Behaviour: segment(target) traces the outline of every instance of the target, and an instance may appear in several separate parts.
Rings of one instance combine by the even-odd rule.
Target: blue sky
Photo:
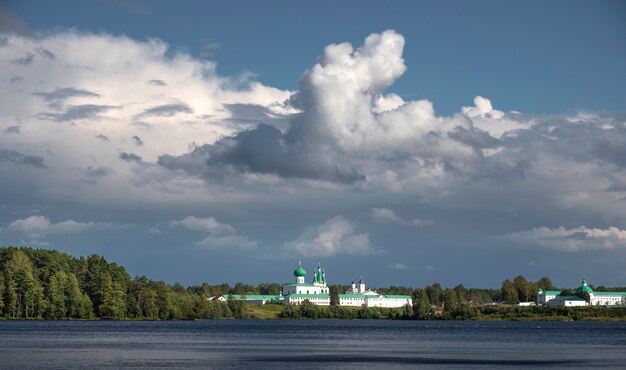
[[[560,286],[574,286],[583,274],[603,285],[626,285],[622,266],[626,260],[626,136],[625,113],[626,7],[621,1],[481,2],[374,1],[297,3],[293,2],[5,1],[0,6],[0,130],[0,210],[1,243],[56,248],[79,256],[97,252],[128,267],[131,273],[182,283],[288,281],[298,260],[309,266],[322,261],[333,283],[346,283],[363,274],[375,287],[396,284],[422,286],[437,281],[445,285],[496,286],[505,278],[522,274],[533,280],[548,275]]]

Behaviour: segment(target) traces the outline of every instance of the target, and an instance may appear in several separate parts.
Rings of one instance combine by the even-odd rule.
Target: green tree
[[[329,290],[330,296],[330,305],[333,306],[338,306],[340,302],[339,297],[339,287],[336,285],[331,285]]]
[[[537,287],[542,289],[545,291],[552,290],[556,290],[556,288],[549,277],[542,277],[536,282]]]
[[[307,299],[305,299],[300,305],[300,317],[304,318],[313,319],[317,319],[319,315],[319,313],[317,309],[317,306],[312,303]]]
[[[78,279],[75,274],[70,272],[67,276],[66,283],[64,288],[65,294],[65,300],[67,309],[66,312],[66,317],[76,319],[88,319],[92,317],[92,312],[93,310],[91,302],[88,296],[80,291]]]
[[[467,291],[463,284],[458,284],[454,289],[457,295],[457,300],[460,304],[460,302],[464,302],[466,301]]]
[[[522,275],[518,275],[518,276],[514,278],[513,283],[517,292],[519,300],[525,302],[530,301],[533,294],[535,290],[532,284],[528,281]]]
[[[3,271],[0,268],[0,316],[1,318],[4,314],[4,298],[5,284],[5,280]]]
[[[99,290],[101,293],[101,302],[99,308],[100,317],[104,319],[121,319],[125,318],[126,311],[125,294],[122,284],[118,282],[113,282],[108,272],[102,273],[101,282],[101,286]]]
[[[413,308],[414,314],[416,319],[424,319],[428,318],[430,310],[430,306],[431,304],[425,289],[416,289],[413,295]]]
[[[518,293],[516,288],[514,284],[508,279],[506,279],[502,284],[501,290],[501,294],[502,300],[510,303],[515,304],[519,303]]]
[[[444,294],[444,311],[446,314],[448,318],[453,318],[453,314],[457,309],[458,305],[457,292],[453,289],[447,288],[449,289],[445,289]]]
[[[34,317],[37,293],[36,284],[31,272],[25,269],[20,267],[13,273],[13,279],[15,282],[15,289],[17,293],[17,318],[21,318],[22,316],[27,319]]]
[[[5,299],[6,313],[8,317],[13,318],[18,318],[18,311],[19,313],[18,304],[18,295],[15,282],[12,277],[13,276],[8,275],[5,280]]]
[[[441,285],[437,282],[436,282],[431,285],[433,286],[426,287],[426,291],[429,298],[429,300],[431,304],[436,306],[440,306],[443,300],[443,291]]]
[[[67,274],[63,271],[58,271],[51,276],[48,285],[47,295],[49,304],[48,309],[47,317],[54,320],[58,320],[67,318],[66,293],[65,291],[67,283]]]

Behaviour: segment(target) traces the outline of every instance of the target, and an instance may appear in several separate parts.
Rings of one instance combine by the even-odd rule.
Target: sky
[[[186,284],[290,282],[299,260],[307,270],[321,262],[331,284],[346,284],[362,276],[371,287],[398,285],[419,287],[438,282],[444,286],[499,287],[503,279],[523,275],[531,281],[548,275],[560,287],[576,287],[584,276],[595,285],[626,286],[626,7],[622,1],[532,1],[520,3],[496,1],[347,1],[343,2],[239,1],[0,1],[0,244],[52,248],[80,257],[95,253],[126,267],[130,274]]]

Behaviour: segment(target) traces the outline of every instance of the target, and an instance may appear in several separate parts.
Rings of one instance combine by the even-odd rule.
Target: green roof
[[[589,287],[585,279],[583,279],[582,284],[582,285],[577,288],[576,291],[583,291],[589,293],[593,293],[593,291],[591,287]]]
[[[558,295],[562,292],[560,291],[544,291],[543,293],[547,295]]]
[[[243,295],[243,298],[244,296],[246,300],[266,300],[277,299],[281,296],[279,295],[251,295],[253,294],[247,295],[233,294],[232,297],[234,299],[241,299]],[[222,296],[227,299],[232,295],[226,294]]]
[[[596,296],[626,296],[626,292],[593,292],[593,295]]]
[[[412,297],[407,295],[386,295],[383,297],[388,298],[406,299],[412,299]]]
[[[301,265],[301,263],[299,263],[298,269],[294,270],[294,275],[297,277],[305,277],[306,275],[306,270],[303,269]]]

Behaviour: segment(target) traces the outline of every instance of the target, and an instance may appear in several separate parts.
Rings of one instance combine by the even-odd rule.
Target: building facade
[[[538,289],[536,302],[538,305],[559,306],[585,306],[589,305],[596,306],[611,306],[613,307],[626,306],[626,292],[594,292],[585,279],[583,279],[581,285],[576,289],[576,293],[586,293],[589,297],[589,301],[582,298],[577,295],[561,295],[561,291],[545,291],[541,289]]]
[[[319,264],[313,275],[313,280],[311,284],[306,283],[306,272],[299,263],[298,268],[294,271],[295,283],[283,285],[282,302],[289,304],[300,304],[306,300],[317,305],[330,305],[330,293],[329,288],[326,283],[326,275],[324,270]],[[350,289],[343,294],[338,294],[339,306],[345,306],[360,307],[364,306],[371,307],[380,307],[393,308],[402,307],[413,304],[411,296],[405,295],[383,295],[366,288],[363,278],[361,277],[358,286],[353,281]]]
[[[233,299],[242,299],[251,304],[257,304],[261,305],[267,303],[292,304],[300,305],[307,300],[316,305],[329,306],[331,302],[330,289],[326,282],[326,274],[324,269],[319,264],[314,271],[311,283],[306,282],[307,273],[300,263],[293,273],[295,278],[295,282],[283,285],[281,294],[277,295],[226,295],[208,298],[212,300],[226,301],[230,298]],[[373,290],[367,289],[362,277],[358,283],[358,287],[353,280],[351,288],[343,294],[338,294],[339,306],[360,307],[364,306],[371,307],[397,308],[412,304],[412,296],[404,295],[382,295]]]

